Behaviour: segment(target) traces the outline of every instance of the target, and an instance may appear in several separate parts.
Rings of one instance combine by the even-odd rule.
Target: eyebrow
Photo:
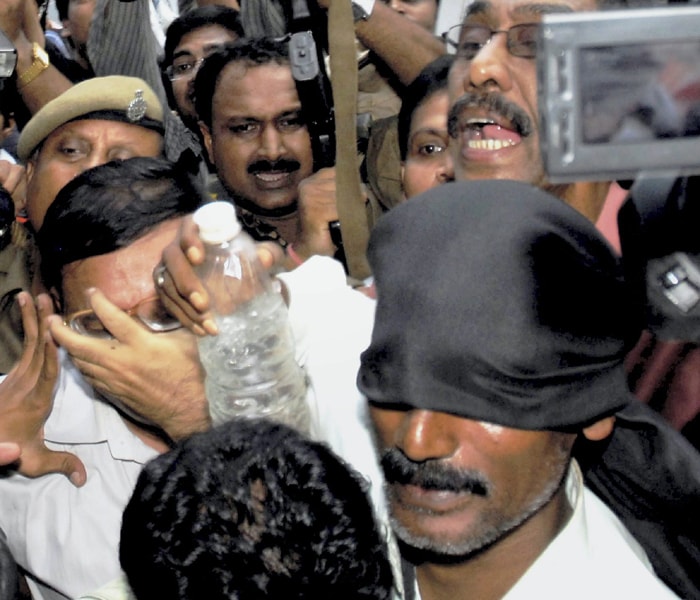
[[[439,137],[445,135],[447,132],[447,126],[443,127],[445,128],[425,127],[416,130],[411,133],[410,138],[411,141],[414,140],[417,135],[421,134],[425,134],[434,135]]]
[[[272,116],[269,120],[272,121],[284,118],[293,117],[302,118],[302,110],[300,106],[298,109],[293,109],[287,110]],[[263,123],[269,119],[263,119],[256,117],[242,114],[240,115],[232,115],[227,117],[228,121],[248,122]]]
[[[525,4],[517,6],[512,9],[512,13],[517,16],[550,14],[557,13],[570,13],[574,12],[573,8],[569,5],[557,3],[537,2]],[[475,0],[468,8],[465,14],[465,18],[470,16],[489,13],[495,10],[493,3],[487,0]]]
[[[207,43],[202,46],[203,52],[211,51],[215,51],[221,48],[227,44],[231,43],[236,40],[231,40],[229,41],[224,41]]]
[[[172,60],[174,60],[182,56],[194,56],[194,55],[190,50],[185,49],[174,52],[172,56]]]

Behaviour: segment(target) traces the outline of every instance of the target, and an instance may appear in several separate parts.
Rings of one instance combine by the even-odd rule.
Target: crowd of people
[[[665,345],[648,332],[639,298],[631,297],[622,258],[596,224],[616,191],[610,181],[551,184],[542,162],[537,84],[537,30],[543,14],[625,8],[625,0],[472,0],[448,36],[436,30],[440,0],[353,0],[345,16],[356,35],[357,167],[371,278],[349,277],[337,234],[340,173],[318,160],[296,66],[290,53],[291,3],[275,0],[53,0],[60,23],[37,0],[2,0],[0,27],[16,50],[16,67],[0,91],[5,130],[0,182],[11,198],[15,218],[0,237],[0,600],[93,600],[307,598],[314,594],[381,600],[428,600],[623,597],[700,599],[700,469],[697,384],[672,397],[675,373],[688,373],[698,340],[680,340],[692,350],[659,365],[642,350]],[[239,420],[211,427],[197,338],[218,333],[196,268],[204,253],[191,213],[213,199],[229,201],[285,294],[299,362],[307,374],[311,435],[264,420]],[[327,55],[332,0],[309,0],[314,37]],[[650,372],[655,396],[664,410],[633,394],[641,372]],[[668,420],[671,403],[684,419]]]

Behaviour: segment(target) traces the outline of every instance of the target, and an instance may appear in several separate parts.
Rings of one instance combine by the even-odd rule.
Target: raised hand
[[[210,424],[204,389],[204,375],[198,357],[196,337],[184,328],[167,333],[154,333],[113,304],[97,289],[88,290],[91,306],[98,318],[112,335],[113,339],[101,339],[80,334],[67,327],[58,316],[50,319],[50,331],[55,341],[69,353],[73,362],[92,386],[121,408],[147,424],[158,426],[170,439],[175,440],[208,428]]]
[[[299,233],[294,248],[297,254],[302,258],[307,258],[313,255],[333,256],[336,250],[331,237],[329,223],[338,219],[338,215],[336,203],[336,172],[335,167],[321,169],[302,181],[299,185]]]
[[[170,313],[195,334],[200,336],[208,334],[216,335],[217,329],[209,309],[209,297],[193,268],[202,263],[204,256],[204,245],[198,235],[198,228],[190,216],[184,219],[176,239],[163,250],[162,261],[154,270],[154,282],[161,300]],[[265,267],[271,270],[278,268],[283,264],[284,255],[280,246],[272,242],[264,242],[257,245],[258,256]]]
[[[23,351],[19,361],[0,383],[0,446],[0,464],[7,465],[12,463],[19,473],[29,477],[37,477],[50,473],[63,473],[77,486],[82,486],[86,480],[85,467],[78,457],[68,452],[51,451],[44,444],[44,425],[53,407],[53,394],[59,371],[58,349],[46,329],[46,321],[53,311],[50,298],[44,294],[37,296],[36,306],[27,292],[19,292],[17,299],[21,308],[25,338]]]

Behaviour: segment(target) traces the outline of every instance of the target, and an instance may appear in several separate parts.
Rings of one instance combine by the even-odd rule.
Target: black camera
[[[700,6],[675,6],[671,7],[547,15],[543,19],[538,42],[538,86],[541,120],[542,155],[550,181],[633,179],[641,172],[652,172],[658,175],[692,175],[700,173]]]

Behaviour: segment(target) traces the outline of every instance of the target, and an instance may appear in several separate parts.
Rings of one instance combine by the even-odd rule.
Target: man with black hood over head
[[[646,551],[668,583],[686,598],[697,597],[697,552],[687,540],[698,539],[697,525],[688,516],[700,497],[700,485],[689,476],[700,467],[700,458],[685,440],[629,394],[622,360],[639,333],[640,317],[631,307],[616,255],[589,221],[559,200],[527,184],[495,180],[444,184],[390,211],[373,230],[368,255],[375,279],[378,300],[371,343],[361,358],[358,386],[367,397],[385,477],[393,529],[403,546],[409,593],[424,600],[559,598],[675,598],[654,573]],[[645,551],[616,516],[584,483],[578,457],[596,490],[624,517]],[[677,567],[662,566],[669,556]]]

